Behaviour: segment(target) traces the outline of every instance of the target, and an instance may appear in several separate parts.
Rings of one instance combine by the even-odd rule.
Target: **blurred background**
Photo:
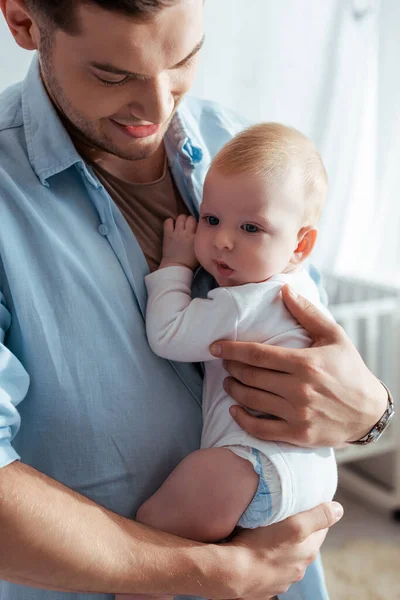
[[[322,154],[329,176],[330,193],[321,224],[318,246],[313,256],[313,263],[323,272],[333,314],[349,333],[369,366],[392,390],[395,397],[399,398],[399,363],[400,226],[400,202],[397,194],[400,186],[400,0],[211,0],[206,3],[206,41],[194,90],[196,95],[215,100],[254,120],[279,121],[296,127],[313,139]],[[338,497],[346,507],[346,516],[328,537],[323,553],[332,600],[400,598],[400,429],[396,419],[389,432],[375,445],[364,448],[353,447],[339,452],[340,482]],[[0,90],[24,77],[32,55],[18,49],[0,19]]]

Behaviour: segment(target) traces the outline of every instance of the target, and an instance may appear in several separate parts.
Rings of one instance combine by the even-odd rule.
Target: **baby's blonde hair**
[[[279,185],[291,177],[294,169],[299,173],[304,186],[304,220],[303,225],[314,226],[318,223],[327,191],[327,174],[321,158],[314,144],[303,134],[294,128],[276,123],[261,123],[247,129],[237,135],[225,145],[213,160],[212,167],[225,175],[240,174],[247,174],[261,177],[271,180]]]

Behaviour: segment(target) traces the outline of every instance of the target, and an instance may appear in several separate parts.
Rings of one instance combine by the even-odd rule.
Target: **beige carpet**
[[[332,600],[400,600],[400,547],[379,541],[361,539],[352,542],[342,548],[323,551],[322,555],[330,598]]]

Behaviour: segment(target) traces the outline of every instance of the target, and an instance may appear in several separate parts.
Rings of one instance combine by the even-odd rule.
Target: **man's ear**
[[[23,0],[0,0],[0,7],[11,33],[13,36],[17,44],[22,48],[28,50],[37,50],[39,41],[39,33],[37,25],[33,21]]]
[[[289,263],[296,265],[302,263],[311,253],[314,248],[316,242],[317,236],[317,230],[312,227],[303,227],[298,234],[298,243],[296,249],[295,249]]]

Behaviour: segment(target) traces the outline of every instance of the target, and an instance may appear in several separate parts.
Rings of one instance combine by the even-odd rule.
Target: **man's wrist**
[[[375,413],[375,421],[372,423],[371,428],[375,425],[378,420],[380,419],[387,409],[389,398],[389,391],[386,387],[382,382],[378,380],[379,382],[379,389],[380,393],[377,396],[377,407]]]
[[[376,384],[373,388],[371,395],[372,402],[371,417],[368,426],[353,440],[349,443],[357,443],[365,438],[374,428],[379,422],[385,414],[388,408],[390,397],[390,392],[380,380],[375,379]]]
[[[179,591],[179,595],[185,595],[220,598],[231,598],[243,596],[244,587],[241,582],[243,581],[243,565],[237,556],[241,553],[241,548],[233,548],[225,544],[218,545],[214,544],[202,544],[197,547],[185,548],[182,555],[175,564],[181,564],[180,573],[185,573],[185,579],[188,587]]]
[[[251,560],[249,551],[244,547],[227,543],[218,545],[208,545],[207,547],[212,565],[210,574],[213,588],[218,589],[224,598],[236,598],[246,596],[246,586],[249,582],[250,572],[249,568]]]

